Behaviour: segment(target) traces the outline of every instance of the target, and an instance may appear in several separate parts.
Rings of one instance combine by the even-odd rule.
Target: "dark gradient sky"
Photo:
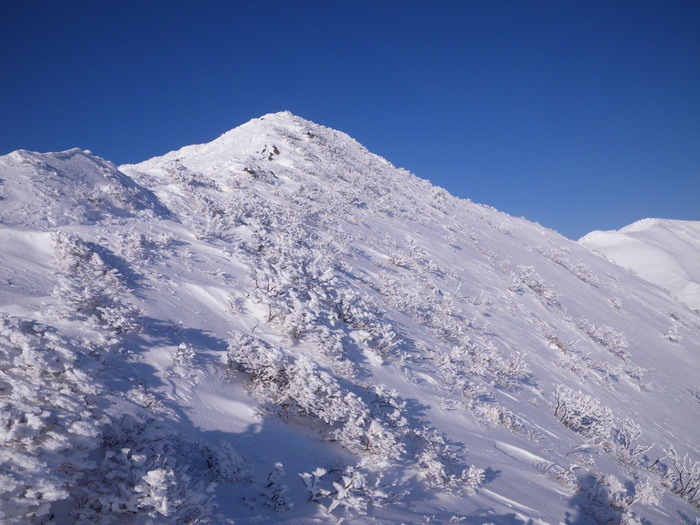
[[[700,1],[362,1],[138,1],[63,2],[24,0],[0,5],[0,155],[19,148],[44,152],[83,147],[118,164],[139,161],[193,143],[205,142],[254,117],[285,109],[310,120],[347,132],[374,152],[453,193],[538,222],[574,239],[594,229],[614,229],[647,216],[700,220]]]

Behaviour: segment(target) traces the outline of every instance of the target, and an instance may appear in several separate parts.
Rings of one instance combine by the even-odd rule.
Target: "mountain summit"
[[[19,152],[0,158],[0,295],[0,484],[0,519],[8,523],[498,523],[692,523],[698,515],[700,476],[697,442],[700,316],[650,283],[544,227],[456,197],[371,153],[347,135],[283,112],[255,119],[206,144],[190,146],[134,165],[116,167],[83,151],[46,154]]]

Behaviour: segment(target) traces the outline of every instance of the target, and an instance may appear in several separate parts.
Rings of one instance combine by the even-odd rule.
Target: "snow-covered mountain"
[[[602,254],[614,262],[634,271],[640,276],[666,289],[693,309],[700,310],[700,222],[662,219],[643,219],[619,230],[607,231],[593,231],[579,240],[583,245]]]
[[[0,520],[7,523],[447,523],[694,523],[698,516],[700,469],[698,444],[700,316],[648,282],[546,228],[455,197],[372,154],[348,136],[284,112],[252,120],[208,144],[191,146],[139,164],[119,167],[79,150],[46,154],[15,152],[0,159],[0,487]]]

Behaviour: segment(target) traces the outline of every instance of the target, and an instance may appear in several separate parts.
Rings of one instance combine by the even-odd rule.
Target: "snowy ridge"
[[[700,222],[658,219],[644,219],[624,227],[617,231],[594,231],[580,239],[580,243],[626,268],[633,270],[640,276],[664,288],[693,309],[700,310]]]
[[[700,318],[653,285],[546,228],[455,197],[372,154],[348,136],[284,112],[257,118],[207,144],[192,146],[134,165],[115,167],[84,153],[78,155],[145,199],[86,213],[89,202],[67,194],[54,202],[50,220],[45,220],[20,191],[6,192],[0,204],[0,411],[1,519],[9,523],[331,523],[659,523],[692,523],[698,515],[700,467],[696,436],[700,396],[697,341],[700,337]],[[58,184],[50,163],[66,154],[32,154],[31,178],[14,153],[0,159],[4,179]],[[77,181],[91,172],[82,165],[61,172]]]
[[[139,186],[121,172],[111,163],[76,148],[65,152],[41,154],[20,150],[0,158],[0,223],[28,228],[42,229],[73,224],[94,224],[105,219],[133,217],[144,213],[149,214],[164,213],[150,192]]]

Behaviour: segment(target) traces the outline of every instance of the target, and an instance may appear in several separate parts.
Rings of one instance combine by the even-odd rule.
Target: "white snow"
[[[372,154],[348,136],[284,112],[257,118],[207,144],[190,146],[135,165],[117,167],[82,150],[43,154],[18,151],[0,159],[0,519],[4,523],[339,523],[641,523],[692,523],[698,518],[700,362],[700,316],[652,284],[546,228],[452,195]],[[630,241],[609,243],[623,252],[656,241],[653,259],[671,273],[673,263],[686,272],[680,279],[697,283],[697,223],[656,221],[621,232]]]
[[[664,288],[693,309],[700,310],[700,222],[663,219],[643,219],[618,230],[608,231],[593,231],[578,241],[586,247],[602,254],[612,261],[628,269],[632,270],[645,279]]]

